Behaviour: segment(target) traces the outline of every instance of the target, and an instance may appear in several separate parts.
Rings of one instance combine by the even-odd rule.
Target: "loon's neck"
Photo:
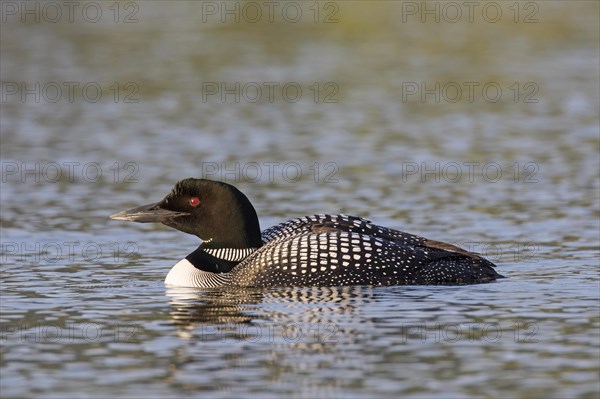
[[[203,243],[197,249],[175,265],[168,274],[165,280],[165,284],[179,286],[207,288],[205,287],[215,287],[230,284],[232,275],[229,272],[243,259],[256,250],[256,248],[213,248],[209,247]]]
[[[208,248],[204,242],[193,252],[184,258],[191,263],[191,265],[200,270],[212,273],[228,273],[240,260],[229,259],[222,256],[221,252],[224,252],[226,248]]]
[[[218,287],[231,284],[232,275],[228,273],[212,273],[196,268],[187,258],[180,261],[174,266],[170,270],[165,279],[165,284],[167,285],[183,287],[204,288]]]

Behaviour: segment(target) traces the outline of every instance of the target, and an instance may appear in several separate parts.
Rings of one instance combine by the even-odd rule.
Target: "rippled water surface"
[[[439,3],[439,21],[422,14],[421,2],[276,2],[272,22],[264,5],[260,19],[247,2],[227,2],[235,14],[222,14],[222,2],[139,2],[95,3],[58,18],[52,7],[28,1],[33,14],[21,15],[25,2],[4,2],[1,27],[1,241],[1,397],[103,398],[108,397],[412,397],[416,398],[481,397],[597,398],[600,393],[599,166],[599,10],[597,1],[482,2],[469,21],[466,7],[458,21],[446,3]],[[171,265],[196,248],[197,239],[165,227],[108,221],[107,216],[123,209],[161,199],[178,179],[192,176],[226,180],[243,190],[255,205],[263,228],[288,218],[316,213],[345,213],[366,217],[377,223],[459,245],[488,256],[508,278],[493,284],[452,287],[355,287],[248,290],[167,289],[162,282]]]

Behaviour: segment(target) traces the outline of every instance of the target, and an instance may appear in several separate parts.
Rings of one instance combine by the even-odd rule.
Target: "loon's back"
[[[455,246],[376,225],[365,219],[343,215],[315,215],[289,221],[265,230],[262,234],[264,245],[241,261],[232,271],[232,284],[243,286],[265,287],[276,286],[314,286],[369,285],[468,284],[489,282],[502,277],[495,271],[491,262]]]

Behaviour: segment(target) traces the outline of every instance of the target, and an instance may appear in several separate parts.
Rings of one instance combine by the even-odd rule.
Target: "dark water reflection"
[[[129,3],[139,6],[136,24],[112,23],[114,3],[97,2],[105,13],[99,23],[25,21],[8,14],[0,25],[2,100],[0,111],[1,210],[0,397],[149,397],[412,397],[416,398],[491,397],[597,398],[599,392],[600,332],[598,249],[600,207],[598,2],[493,2],[503,9],[501,21],[420,22],[419,17],[403,20],[403,8],[421,2],[338,2],[337,23],[313,23],[309,1],[301,3],[306,19],[298,22],[220,23],[218,18],[202,21],[203,2],[117,2],[124,17]],[[115,211],[162,198],[175,181],[188,176],[221,178],[237,185],[254,203],[264,228],[291,217],[320,212],[356,214],[388,226],[457,244],[490,257],[508,278],[494,284],[460,287],[354,287],[260,290],[202,290],[166,289],[162,282],[169,267],[198,245],[197,240],[159,226],[121,224],[105,219]],[[285,100],[279,91],[273,101],[206,94],[209,85],[296,83],[304,95],[296,102]],[[446,94],[407,96],[406,88],[453,87],[465,87],[465,82],[499,85],[503,94],[496,103],[478,95],[452,102]],[[22,95],[24,90],[53,83],[99,84],[104,95],[97,103],[78,95],[49,102],[48,93]],[[297,180],[283,173],[285,165],[297,165],[303,173]],[[522,18],[537,7],[537,23],[522,23]],[[250,164],[262,168],[260,178],[248,173]],[[514,22],[514,5],[520,6],[519,20]]]

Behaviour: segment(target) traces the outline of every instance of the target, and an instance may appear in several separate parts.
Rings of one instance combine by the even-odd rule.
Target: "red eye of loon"
[[[193,197],[189,200],[189,204],[194,207],[198,205],[199,205],[200,201],[199,202],[199,198],[195,197]]]

